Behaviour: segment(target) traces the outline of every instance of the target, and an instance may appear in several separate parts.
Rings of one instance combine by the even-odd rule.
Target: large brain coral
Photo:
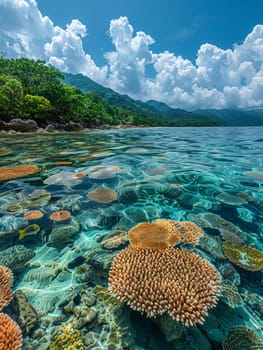
[[[115,257],[110,271],[109,280],[109,288],[113,295],[120,300],[127,302],[132,309],[145,313],[147,317],[155,317],[164,313],[168,313],[171,317],[187,326],[202,324],[209,309],[216,305],[219,295],[220,276],[217,271],[211,264],[194,253],[183,250],[170,247],[167,241],[167,234],[169,236],[169,230],[155,229],[154,235],[152,228],[144,223],[144,239],[140,240],[138,245],[137,234],[138,226],[131,230],[130,235],[131,246],[123,250]],[[141,233],[139,230],[139,238]]]

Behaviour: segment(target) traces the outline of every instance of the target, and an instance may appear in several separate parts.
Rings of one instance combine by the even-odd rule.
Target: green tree
[[[23,99],[23,90],[22,85],[20,81],[11,77],[7,75],[4,75],[0,76],[0,100],[1,100],[0,104],[1,108],[0,112],[2,115],[6,115],[12,117],[17,117],[22,115],[22,108],[21,110]]]
[[[38,119],[42,119],[46,117],[48,112],[52,111],[52,107],[49,100],[46,98],[42,96],[38,96],[27,94],[24,98],[24,102],[23,111],[27,117],[28,116]]]

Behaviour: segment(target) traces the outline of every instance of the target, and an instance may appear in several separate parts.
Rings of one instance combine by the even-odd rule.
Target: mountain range
[[[158,119],[163,118],[175,121],[177,120],[190,121],[190,124],[200,123],[206,125],[235,126],[263,126],[263,109],[244,110],[242,109],[200,109],[193,111],[188,111],[183,109],[173,108],[162,102],[151,100],[144,102],[130,98],[128,95],[122,95],[109,88],[107,88],[99,84],[87,77],[81,74],[75,74],[64,73],[64,81],[66,84],[74,86],[84,93],[94,91],[104,100],[112,105],[122,109],[126,109],[141,115]]]

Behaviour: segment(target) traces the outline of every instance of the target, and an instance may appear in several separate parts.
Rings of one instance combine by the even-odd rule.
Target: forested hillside
[[[114,103],[114,99],[119,99],[119,95],[108,88],[108,95],[112,95],[112,102],[100,95],[98,89],[93,88],[86,91],[65,82],[63,73],[54,68],[49,66],[43,61],[38,60],[36,61],[25,58],[13,59],[6,59],[0,56],[0,117],[2,121],[7,122],[14,118],[31,119],[36,120],[38,124],[43,126],[49,123],[64,122],[77,122],[85,126],[91,127],[103,125],[143,125],[148,126],[203,125],[195,122],[194,120],[192,125],[188,120],[172,120],[167,118],[157,111],[157,113],[152,112],[150,108],[138,108],[136,102],[132,100],[127,96],[127,103],[121,99],[121,103]],[[95,88],[99,85],[87,78]]]

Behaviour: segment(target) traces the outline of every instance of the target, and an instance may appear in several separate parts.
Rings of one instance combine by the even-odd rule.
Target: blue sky
[[[109,87],[120,93],[142,100],[155,99],[166,103],[173,107],[191,110],[199,108],[263,108],[263,0],[224,0],[218,1],[198,0],[135,0],[131,1],[119,0],[76,0],[72,1],[52,0],[0,0],[0,50],[8,57],[14,58],[23,56],[35,59],[42,59],[64,72],[81,73],[101,84]]]
[[[256,24],[263,23],[263,0],[151,0],[135,0],[131,1],[123,0],[76,0],[72,1],[58,0],[38,0],[38,6],[42,13],[49,16],[55,24],[64,27],[75,17],[87,26],[88,35],[84,41],[85,48],[92,50],[93,56],[98,65],[105,63],[103,53],[112,49],[112,45],[107,34],[111,20],[125,15],[136,31],[144,31],[155,39],[152,49],[157,52],[161,52],[167,50],[194,61],[199,47],[204,43],[211,43],[224,49],[232,48],[233,44],[242,42],[246,36]]]

